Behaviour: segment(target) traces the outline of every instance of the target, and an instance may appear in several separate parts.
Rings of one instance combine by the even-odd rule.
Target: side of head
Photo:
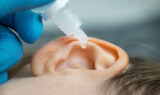
[[[9,80],[9,82],[1,86],[0,87],[0,95],[18,95],[16,94],[24,95],[28,95],[28,94],[32,95],[33,93],[37,95],[51,95],[49,94],[58,95],[159,95],[160,91],[160,64],[155,64],[155,62],[150,62],[146,59],[142,60],[142,58],[130,58],[130,63],[127,67],[127,63],[124,63],[125,61],[117,61],[121,58],[127,61],[129,57],[122,57],[118,53],[123,54],[124,51],[114,45],[104,41],[97,39],[91,38],[89,39],[88,48],[84,49],[80,48],[78,44],[76,39],[64,37],[51,42],[40,49],[35,55],[32,60],[32,73],[37,77],[27,76],[31,74],[29,64],[23,68],[18,71],[20,76],[25,76],[25,78],[21,78],[13,79]],[[24,61],[22,59],[22,64],[17,66],[17,70],[22,67],[21,65],[25,63],[29,62],[30,58],[25,58]],[[114,69],[110,69],[113,65],[120,63],[121,65]],[[13,76],[16,73],[12,70],[10,72]],[[45,57],[48,59],[44,61]],[[63,61],[57,61],[58,59]],[[109,71],[111,73],[105,73]],[[124,70],[122,69],[127,68]],[[104,73],[102,72],[107,71]],[[50,57],[47,56],[50,55]]]
[[[19,95],[17,94],[24,95],[51,95],[49,94],[56,95],[160,95],[160,64],[155,64],[156,62],[147,60],[149,59],[144,59],[139,57],[135,58],[130,58],[130,63],[125,70],[122,70],[126,67],[127,63],[120,63],[124,64],[112,70],[113,73],[101,75],[100,71],[102,72],[108,69],[114,65],[114,64],[119,62],[120,55],[117,55],[118,50],[115,49],[115,45],[109,43],[101,40],[90,38],[90,42],[96,45],[87,49],[81,49],[71,42],[77,41],[73,37],[71,41],[64,37],[63,39],[61,38],[49,43],[40,49],[35,55],[32,60],[32,73],[37,77],[26,77],[25,74],[30,75],[29,63],[26,69],[26,67],[19,70],[22,64],[26,64],[30,58],[23,58],[21,65],[17,66],[18,73],[21,77],[25,75],[25,78],[12,79],[8,82],[0,87],[0,94],[3,95]],[[67,55],[68,57],[63,61],[58,62],[58,65],[53,65],[55,61],[54,57],[50,56],[48,59],[48,54],[52,55],[56,52],[63,50],[59,58],[65,58],[62,56]],[[72,44],[69,50],[70,54],[66,54],[67,50],[65,49],[67,45]],[[55,46],[56,48],[58,43],[59,47],[53,52],[50,52],[49,50],[54,50]],[[15,75],[12,69],[11,71],[10,71],[11,75]],[[49,69],[48,67],[48,62],[51,62]],[[46,57],[48,61],[43,61]],[[112,53],[108,53],[108,51],[112,51]],[[104,58],[108,59],[103,61],[103,60]],[[99,63],[101,65],[94,65]],[[44,53],[47,54],[43,57]],[[66,42],[66,45],[62,45]],[[98,52],[102,52],[99,55]],[[120,72],[114,72],[118,70]],[[37,66],[39,63],[40,67]],[[101,60],[100,62],[96,60]],[[37,60],[40,61],[41,62],[37,62]],[[48,50],[49,52],[45,53]],[[108,64],[101,64],[106,63]]]
[[[45,45],[38,50],[33,57],[31,63],[31,70],[33,74],[35,77],[22,78],[18,79],[13,79],[1,87],[0,88],[1,93],[4,93],[1,95],[29,95],[65,95],[102,95],[105,90],[101,91],[104,84],[108,81],[115,77],[119,74],[123,72],[127,66],[129,61],[128,56],[125,52],[125,51],[115,45],[105,41],[93,38],[89,38],[89,40],[85,49],[81,48],[80,44],[79,44],[78,40],[72,37],[63,37],[58,39],[57,39]],[[6,89],[10,91],[6,91],[6,90]]]

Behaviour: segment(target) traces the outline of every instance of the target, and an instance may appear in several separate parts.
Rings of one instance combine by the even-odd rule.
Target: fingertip
[[[20,12],[16,14],[15,19],[14,26],[16,30],[19,35],[25,42],[29,43],[33,43],[39,38],[40,38],[41,35],[43,31],[43,27],[42,20],[39,14],[34,13],[30,11],[26,11],[24,12]]]
[[[0,84],[2,84],[6,82],[7,82],[8,78],[8,73],[5,71],[1,72],[0,73]]]

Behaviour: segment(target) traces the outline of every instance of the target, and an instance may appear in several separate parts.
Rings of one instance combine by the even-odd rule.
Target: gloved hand
[[[0,84],[1,84],[7,81],[7,69],[11,67],[17,63],[22,57],[23,53],[23,50],[22,45],[19,39],[11,30],[12,29],[16,31],[20,38],[21,39],[28,43],[32,43],[38,39],[41,36],[43,29],[42,21],[40,15],[29,11],[29,9],[42,6],[43,5],[49,3],[54,0],[0,0]]]

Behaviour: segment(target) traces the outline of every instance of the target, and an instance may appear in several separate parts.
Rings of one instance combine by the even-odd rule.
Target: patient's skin
[[[128,64],[128,55],[120,48],[110,43],[100,40],[93,38],[89,38],[89,40],[85,49],[81,48],[79,43],[78,40],[72,37],[62,37],[45,45],[36,52],[32,60],[31,65],[31,69],[32,73],[37,77],[29,77],[25,78],[13,79],[8,82],[0,87],[0,95],[102,95],[101,89],[102,85],[105,81],[110,79],[120,73],[125,69]]]

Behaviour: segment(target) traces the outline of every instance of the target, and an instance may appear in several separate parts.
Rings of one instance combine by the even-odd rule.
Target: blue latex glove
[[[7,81],[7,69],[13,66],[14,65],[21,59],[23,54],[23,50],[22,45],[19,39],[9,28],[15,30],[21,39],[28,43],[32,43],[38,39],[41,36],[43,29],[42,21],[40,15],[32,12],[27,9],[29,9],[42,6],[43,5],[49,3],[54,0],[0,0],[0,84],[1,84]]]

